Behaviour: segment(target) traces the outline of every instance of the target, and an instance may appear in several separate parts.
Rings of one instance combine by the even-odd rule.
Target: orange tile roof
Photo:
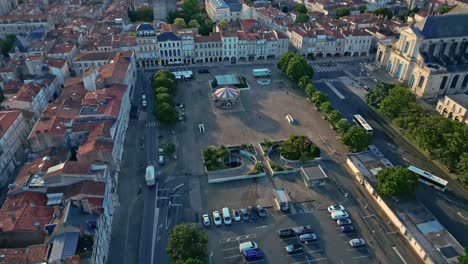
[[[194,42],[197,43],[214,42],[221,42],[221,34],[218,32],[214,32],[216,33],[211,33],[209,34],[211,35],[207,36],[198,35],[194,37]]]
[[[11,195],[7,195],[6,199],[1,208],[4,210],[12,209],[13,208],[20,207],[26,204],[34,204],[37,206],[46,206],[47,204],[47,198],[45,194],[40,192],[35,192],[28,191],[17,194]]]
[[[68,188],[64,192],[64,197],[65,199],[69,199],[81,194],[81,195],[90,196],[96,196],[103,197],[104,195],[106,182],[101,182],[89,180],[85,180],[74,184]]]
[[[71,52],[75,46],[73,43],[57,43],[57,44],[52,47],[52,49],[47,53],[50,54],[66,54]]]
[[[70,175],[68,176],[75,175],[94,175],[95,173],[90,172],[91,164],[92,163],[73,161],[67,161],[63,163],[55,166],[48,169],[47,172],[44,177],[45,178],[63,175]]]
[[[50,67],[57,68],[61,68],[66,64],[66,60],[59,58],[57,58],[47,57],[47,62],[49,66]]]
[[[0,255],[4,255],[0,260],[0,264],[26,264],[45,263],[47,260],[47,252],[48,246],[44,244],[36,245],[29,246],[25,248],[0,248]]]
[[[49,224],[53,218],[54,210],[52,207],[42,206],[32,206],[24,204],[23,206],[12,209],[0,210],[0,229],[4,232],[12,231],[16,230],[31,231],[38,231],[43,232],[44,225]]]
[[[11,111],[0,111],[0,139],[3,138],[4,135],[17,119],[20,115],[21,113],[22,112],[18,110],[15,110]]]
[[[79,157],[85,154],[92,152],[100,151],[101,152],[106,152],[110,153],[107,155],[111,155],[112,150],[114,145],[112,140],[110,139],[99,138],[97,139],[88,141],[80,146],[77,151],[77,156],[79,160]]]
[[[103,115],[117,117],[119,113],[122,100],[127,87],[126,85],[115,84],[110,87],[98,90],[92,92],[88,92],[84,98],[81,103],[82,106],[97,106],[96,111],[99,113],[96,115]]]

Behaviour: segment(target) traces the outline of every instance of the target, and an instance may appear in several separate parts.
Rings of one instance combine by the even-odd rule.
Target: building
[[[394,42],[379,42],[376,60],[376,64],[398,80],[406,84],[419,98],[435,98],[445,95],[466,93],[468,89],[468,19],[468,14],[449,14],[441,16],[429,16],[421,21],[401,29],[400,38]]]
[[[54,24],[50,15],[44,14],[39,14],[35,15],[24,15],[4,16],[0,16],[0,36],[4,36],[10,34],[22,36],[26,36],[28,34],[33,30],[39,28],[44,28],[48,31],[54,29]]]
[[[221,37],[221,33],[217,32],[211,34],[208,36],[200,36],[202,35],[195,36],[194,40],[195,54],[196,62],[218,62],[222,61],[223,51],[223,47]]]
[[[446,95],[438,101],[437,106],[437,111],[443,116],[468,125],[468,94],[458,94],[456,95]]]
[[[10,12],[18,7],[18,3],[17,0],[0,0],[0,14],[1,16],[9,14]]]
[[[206,12],[211,19],[216,22],[221,21],[231,22],[232,21],[238,21],[241,16],[243,4],[236,0],[206,0],[205,3]]]
[[[136,57],[140,67],[156,67],[158,64],[158,41],[156,32],[152,24],[147,23],[143,23],[138,25],[136,29],[136,33],[137,47]]]
[[[41,86],[35,83],[28,83],[23,85],[17,93],[9,99],[4,102],[6,109],[18,109],[27,111],[32,113],[33,116],[32,121],[33,122],[37,121],[42,112],[45,108],[47,106],[48,100],[46,97],[46,93],[45,89]]]
[[[74,71],[77,76],[81,76],[84,72],[94,68],[95,69],[99,69],[100,67],[110,63],[114,58],[118,52],[114,51],[107,51],[103,52],[97,52],[83,53],[76,55],[73,61],[73,67]],[[122,52],[122,54],[129,57],[133,54],[131,53],[133,52],[127,51]]]
[[[161,62],[160,64],[165,66],[168,65],[178,65],[182,64],[182,40],[175,32],[167,31],[159,34],[157,37],[158,42],[159,58]]]
[[[25,120],[21,111],[17,110],[11,111],[0,111],[0,116],[0,186],[2,186],[8,181],[9,177],[16,167],[19,164],[23,161],[26,148],[27,150],[26,138],[30,130],[29,126]]]

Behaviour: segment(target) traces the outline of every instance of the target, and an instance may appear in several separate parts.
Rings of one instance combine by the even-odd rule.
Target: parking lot
[[[224,226],[217,227],[213,226],[209,228],[209,249],[211,254],[211,263],[243,263],[244,261],[239,252],[239,244],[248,241],[255,241],[264,254],[264,258],[259,260],[249,261],[249,263],[293,263],[297,264],[302,263],[375,263],[368,247],[356,248],[352,248],[349,244],[349,240],[355,238],[359,237],[359,230],[353,233],[344,234],[330,217],[327,209],[316,209],[312,204],[306,211],[296,210],[296,213],[287,215],[279,212],[269,211],[267,218],[255,220],[256,221],[233,223],[232,226]],[[284,248],[288,245],[300,243],[297,236],[281,239],[277,234],[277,230],[303,225],[311,225],[313,232],[318,235],[318,240],[303,246],[303,252],[292,254],[288,254]]]

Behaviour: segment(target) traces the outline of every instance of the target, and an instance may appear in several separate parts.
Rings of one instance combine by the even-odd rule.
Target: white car
[[[241,221],[241,216],[239,210],[232,210],[232,215],[235,221],[237,222]]]
[[[354,248],[361,247],[365,246],[366,243],[365,242],[362,238],[354,238],[356,239],[351,239],[349,242],[350,246]]]
[[[163,155],[159,155],[159,163],[160,165],[164,165],[165,161],[164,156]]]
[[[240,253],[246,252],[249,251],[257,250],[258,248],[258,246],[256,242],[249,241],[239,244],[239,249]]]
[[[142,106],[145,107],[147,106],[147,101],[145,100],[142,101]]]
[[[144,94],[143,93],[141,97],[143,98],[141,99],[145,101],[146,99],[146,95]]]
[[[213,217],[214,223],[217,227],[218,226],[222,225],[222,220],[219,212],[218,211],[214,211],[213,213]]]
[[[335,211],[343,211],[346,209],[341,205],[332,205],[328,207],[328,212],[331,213]]]
[[[211,222],[208,214],[205,214],[202,216],[203,224],[206,228],[207,227],[211,225]]]
[[[330,216],[331,216],[332,220],[336,221],[337,220],[349,218],[349,214],[345,211],[336,211],[332,212]]]
[[[164,151],[162,148],[159,148],[158,150],[158,154],[161,155],[163,155]]]

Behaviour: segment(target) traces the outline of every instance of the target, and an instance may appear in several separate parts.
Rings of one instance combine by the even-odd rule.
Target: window
[[[467,87],[468,81],[468,74],[466,75],[465,75],[464,79],[463,79],[461,87]]]
[[[420,76],[418,84],[419,89],[420,87],[421,89],[424,83],[425,79],[425,77],[424,76]]]
[[[460,75],[455,75],[453,79],[452,80],[450,87],[451,88],[455,88],[457,84],[459,76]]]
[[[404,49],[404,53],[406,53],[408,51],[409,47],[409,41],[406,41],[405,44]]]
[[[414,74],[412,74],[409,80],[408,84],[410,88],[413,86],[415,78]]]
[[[445,88],[448,78],[447,76],[444,76],[440,85],[439,89],[445,89]]]

